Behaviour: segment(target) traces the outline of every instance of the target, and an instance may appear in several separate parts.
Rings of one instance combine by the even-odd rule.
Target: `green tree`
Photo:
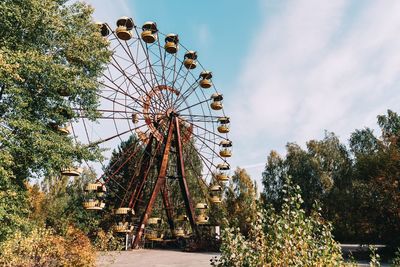
[[[222,235],[221,256],[219,259],[215,258],[211,260],[213,266],[246,266],[250,267],[261,266],[343,266],[344,264],[339,245],[333,238],[331,233],[332,227],[322,217],[320,211],[315,205],[309,215],[301,208],[302,200],[300,192],[300,187],[292,185],[290,180],[285,180],[282,189],[283,200],[281,211],[276,211],[271,205],[259,206],[257,214],[249,223],[249,234],[246,236],[235,228],[228,228],[224,230]]]
[[[122,202],[124,206],[128,205],[133,189],[141,177],[138,177],[140,168],[144,166],[146,162],[151,162],[149,174],[143,188],[142,199],[137,202],[135,211],[137,215],[142,213],[153,189],[155,180],[157,177],[161,157],[155,156],[158,145],[155,141],[152,145],[152,155],[148,155],[145,151],[145,147],[135,135],[131,135],[128,140],[122,142],[113,152],[110,162],[106,168],[104,178],[106,179],[112,177],[107,183],[107,211],[111,214],[113,208],[118,207]],[[202,162],[193,145],[191,140],[183,144],[183,156],[185,164],[185,174],[190,194],[194,205],[199,202],[204,202],[208,196],[206,185],[199,180],[202,169]],[[177,169],[176,147],[173,143],[169,157],[169,165],[167,171],[167,186],[169,190],[169,194],[170,202],[174,208],[173,214],[185,214],[185,208],[183,202],[182,194],[177,179]],[[165,216],[161,195],[160,193],[153,207],[152,216],[156,216],[160,217]],[[115,220],[110,216],[104,220],[104,228],[111,227]],[[131,182],[132,184],[131,189],[127,190]],[[112,176],[113,172],[116,175]]]
[[[273,204],[278,209],[282,202],[281,189],[286,178],[290,176],[294,183],[298,184],[302,190],[302,194],[304,201],[304,207],[308,212],[311,208],[316,200],[323,202],[331,196],[337,188],[342,188],[350,183],[351,169],[352,163],[348,152],[346,148],[333,133],[326,133],[324,139],[320,140],[312,140],[307,143],[307,150],[303,150],[300,146],[294,143],[287,143],[287,153],[286,158],[282,159],[276,152],[272,151],[268,158],[263,175],[263,182],[264,188],[263,195],[266,201]]]
[[[107,48],[107,43],[91,20],[92,9],[83,3],[65,4],[66,1],[42,0],[5,0],[0,2],[0,158],[0,192],[6,192],[11,190],[19,196],[19,201],[0,201],[0,225],[17,225],[15,216],[22,218],[26,215],[23,198],[26,191],[25,183],[28,179],[54,175],[62,168],[85,159],[93,159],[99,156],[95,147],[85,147],[78,143],[73,143],[71,137],[60,134],[55,128],[79,117],[78,109],[83,110],[87,116],[93,118],[98,101],[97,92],[99,86],[97,79],[102,73],[104,64],[108,62],[110,53]],[[0,241],[6,237],[1,226]]]
[[[274,151],[269,155],[263,176],[263,198],[266,203],[272,203],[279,212],[283,202],[282,185],[284,180],[289,177],[302,188],[303,206],[310,213],[314,200],[321,201],[324,218],[332,221],[336,238],[343,242],[380,242],[396,246],[400,243],[398,238],[400,219],[399,215],[400,205],[399,193],[400,175],[400,148],[399,144],[400,132],[400,116],[389,109],[386,114],[378,116],[378,124],[382,132],[380,137],[375,136],[372,130],[368,128],[353,131],[349,140],[349,150],[333,133],[327,133],[324,139],[308,141],[306,149],[302,149],[298,144],[288,143],[286,157],[282,158]]]
[[[254,221],[256,214],[257,198],[255,186],[251,178],[246,171],[246,170],[238,167],[235,171],[232,177],[229,185],[226,191],[225,199],[226,207],[226,218],[229,223],[229,227],[238,227],[241,233],[248,237],[250,229],[250,225],[252,221]]]
[[[387,114],[378,116],[378,124],[381,128],[382,134],[381,138],[375,137],[369,129],[353,132],[350,142],[352,147],[360,147],[364,149],[353,150],[355,158],[353,176],[353,181],[351,189],[353,200],[353,209],[348,219],[354,226],[352,233],[356,239],[360,239],[365,242],[381,242],[397,247],[400,243],[400,218],[399,214],[400,208],[400,197],[399,193],[400,187],[400,148],[399,144],[400,132],[400,115],[388,109]]]

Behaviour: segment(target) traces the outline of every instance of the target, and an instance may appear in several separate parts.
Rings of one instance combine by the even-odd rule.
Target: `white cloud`
[[[210,42],[210,31],[208,25],[204,24],[201,24],[196,27],[197,34],[198,40],[198,42],[203,46],[208,46]]]
[[[111,1],[107,0],[82,0],[82,2],[85,2],[91,5],[95,9],[94,14],[94,19],[97,21],[106,22],[111,25],[115,25],[116,20],[120,17],[125,16],[134,17],[132,3],[129,3],[129,0],[115,0]]]
[[[371,1],[360,4],[355,13],[349,1],[340,0],[334,1],[303,0],[290,2],[280,13],[266,19],[259,31],[252,46],[238,82],[240,86],[236,89],[236,93],[226,104],[232,112],[232,138],[235,143],[236,151],[240,152],[234,159],[234,164],[247,165],[265,160],[269,150],[274,149],[283,152],[286,141],[295,141],[301,144],[310,139],[322,137],[324,129],[335,132],[345,141],[354,129],[366,126],[375,127],[376,115],[386,112],[387,108],[397,109],[400,98],[398,93],[400,66],[400,1]],[[261,174],[250,171],[254,178],[259,178]]]

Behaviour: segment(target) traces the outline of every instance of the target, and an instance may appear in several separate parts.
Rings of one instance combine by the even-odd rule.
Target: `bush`
[[[397,250],[394,255],[394,257],[391,261],[392,266],[400,266],[400,248],[397,248]]]
[[[92,247],[88,238],[81,232],[69,226],[65,237],[57,235],[50,229],[42,228],[35,228],[27,236],[18,231],[9,239],[0,245],[0,266],[18,266],[22,267],[39,266],[50,266],[54,267],[61,266],[94,266],[95,260],[95,252]]]
[[[95,238],[94,242],[94,246],[96,250],[105,252],[106,251],[122,250],[124,247],[124,240],[121,238],[119,238],[112,233],[114,232],[110,231],[106,232],[102,230],[99,230],[96,235]]]
[[[292,186],[290,182],[283,187],[284,198],[281,212],[277,213],[271,205],[261,209],[257,214],[257,218],[251,225],[250,233],[248,239],[240,233],[239,229],[228,228],[223,231],[222,236],[221,256],[219,259],[215,258],[211,260],[213,266],[317,266],[339,266],[344,264],[339,244],[333,238],[331,232],[332,228],[331,225],[323,220],[316,205],[311,213],[308,217],[301,207],[302,201],[299,186]]]

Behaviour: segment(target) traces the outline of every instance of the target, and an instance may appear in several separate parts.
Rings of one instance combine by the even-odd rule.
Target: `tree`
[[[381,129],[383,135],[379,138],[374,136],[370,129],[358,130],[351,135],[350,143],[355,157],[353,176],[353,181],[351,190],[353,198],[354,207],[349,218],[355,228],[353,233],[356,238],[361,239],[365,242],[382,242],[397,247],[400,243],[400,212],[400,197],[399,193],[400,187],[400,148],[399,144],[400,132],[400,115],[388,109],[387,114],[378,116],[378,124]]]
[[[65,6],[63,1],[53,1],[23,0],[11,1],[7,0],[0,3],[0,58],[3,62],[0,67],[0,78],[2,91],[0,103],[1,117],[1,151],[11,156],[14,163],[10,169],[19,181],[46,173],[50,173],[76,161],[94,157],[91,150],[78,144],[73,145],[71,138],[65,136],[54,130],[53,126],[60,126],[79,116],[78,108],[85,110],[85,114],[89,116],[94,114],[98,101],[96,94],[99,85],[96,79],[101,75],[104,64],[108,61],[109,55],[107,44],[91,21],[92,10],[81,2]]]
[[[262,178],[263,190],[262,197],[263,201],[269,203],[273,204],[277,210],[281,205],[282,195],[281,196],[283,184],[287,176],[287,172],[284,159],[275,151],[271,151],[267,159],[267,164],[266,162],[265,168],[262,174]]]
[[[23,206],[26,201],[26,191],[25,182],[32,178],[55,175],[62,168],[85,159],[93,159],[99,156],[96,147],[85,147],[78,143],[73,143],[71,138],[61,134],[55,129],[80,116],[78,110],[83,110],[86,116],[93,118],[98,101],[96,93],[99,86],[97,79],[102,73],[104,64],[108,61],[110,53],[107,48],[107,42],[101,36],[91,18],[92,9],[83,3],[65,4],[66,1],[40,0],[5,0],[0,2],[0,192],[11,191],[18,195],[19,200],[15,202],[10,200],[6,202],[0,202],[0,225],[18,225],[15,214],[22,218],[26,216],[26,210]],[[0,240],[5,239],[4,235],[0,233]]]
[[[229,227],[238,227],[243,235],[248,236],[250,229],[250,223],[255,220],[256,213],[257,197],[255,187],[253,182],[250,177],[245,170],[238,167],[235,171],[234,175],[232,176],[231,181],[226,191],[226,218],[229,223]]]
[[[301,188],[304,201],[303,205],[306,211],[310,212],[314,201],[319,200],[322,205],[322,213],[325,219],[332,221],[334,228],[333,232],[336,238],[342,242],[381,242],[395,246],[400,244],[400,239],[396,238],[400,233],[400,201],[399,197],[400,183],[400,148],[399,144],[400,132],[400,117],[395,112],[388,110],[387,114],[378,116],[378,124],[383,132],[380,137],[375,136],[372,130],[368,128],[353,131],[349,140],[349,149],[332,133],[326,133],[325,139],[308,141],[306,150],[302,149],[298,144],[288,143],[286,157],[282,158],[274,151],[269,155],[263,176],[263,183],[264,187],[263,196],[264,202],[273,204],[276,209],[280,210],[283,202],[282,187],[283,181],[289,177]]]
[[[335,188],[340,188],[349,183],[349,179],[351,167],[351,160],[346,148],[333,133],[326,133],[323,140],[312,140],[307,143],[307,150],[303,150],[300,146],[294,143],[287,143],[287,153],[286,158],[282,159],[276,152],[272,151],[267,160],[266,166],[263,175],[263,181],[264,189],[263,194],[266,201],[273,204],[278,209],[282,202],[281,189],[286,178],[291,177],[294,183],[298,184],[302,190],[302,194],[306,211],[310,211],[316,199],[323,202],[333,193]]]
[[[332,228],[330,224],[323,219],[317,206],[315,206],[309,215],[301,208],[302,200],[299,186],[294,186],[288,178],[284,183],[282,187],[283,202],[281,211],[277,211],[270,205],[262,205],[258,206],[258,211],[255,217],[249,223],[249,233],[247,236],[235,228],[230,228],[224,229],[222,234],[221,257],[210,260],[213,266],[247,266],[251,267],[256,266],[343,266],[344,264],[339,244],[334,240],[331,232]]]
[[[118,207],[123,203],[124,206],[128,205],[134,187],[141,177],[139,175],[140,168],[147,165],[145,164],[150,161],[149,173],[141,195],[141,201],[137,202],[135,213],[141,215],[154,187],[154,182],[158,175],[158,170],[161,158],[154,156],[158,145],[155,141],[152,145],[152,154],[148,155],[145,151],[145,147],[135,135],[131,135],[128,140],[122,142],[113,152],[110,162],[106,168],[104,178],[106,179],[115,174],[107,183],[108,192],[106,201],[109,205],[106,209],[111,213],[112,209]],[[204,202],[207,196],[205,183],[200,182],[199,177],[203,168],[201,160],[191,140],[187,143],[183,143],[183,157],[185,164],[185,174],[191,198],[194,204],[200,202]],[[177,168],[177,159],[174,144],[170,152],[167,173],[167,185],[169,189],[169,195],[170,203],[173,205],[175,214],[185,214],[185,210],[181,190],[178,184],[176,168]],[[160,193],[153,207],[152,216],[159,217],[164,216],[164,210],[161,208],[163,204]],[[105,227],[110,227],[113,222],[113,218],[105,218]],[[130,190],[127,189],[133,180]]]
[[[378,139],[374,136],[373,132],[374,131],[369,128],[364,128],[366,129],[358,130],[354,130],[356,131],[351,134],[350,140],[349,138],[350,151],[357,157],[364,155],[368,155],[373,154],[377,152],[379,148],[379,143]]]

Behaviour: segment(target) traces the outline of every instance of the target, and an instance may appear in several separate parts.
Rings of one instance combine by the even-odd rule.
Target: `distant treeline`
[[[338,137],[333,133],[326,132],[325,137],[321,140],[311,140],[307,142],[305,150],[295,143],[288,143],[286,147],[287,153],[285,157],[280,156],[277,152],[273,151],[269,154],[263,175],[263,186],[262,197],[267,203],[271,203],[279,210],[283,201],[282,187],[286,178],[290,177],[293,182],[301,187],[304,207],[308,212],[316,200],[322,204],[322,216],[333,223],[335,238],[341,242],[382,243],[395,246],[400,244],[400,116],[389,109],[386,114],[377,117],[378,123],[381,130],[379,137],[369,128],[354,131],[351,135],[348,146],[340,142]]]

